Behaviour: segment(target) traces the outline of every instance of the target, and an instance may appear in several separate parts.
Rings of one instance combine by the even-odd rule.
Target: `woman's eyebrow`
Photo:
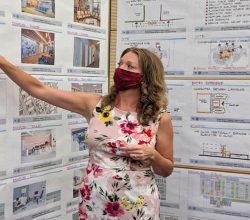
[[[138,64],[136,62],[128,60],[127,63],[130,64],[135,65],[133,66],[138,66]]]
[[[123,59],[119,59],[121,60],[117,63],[124,64],[124,63],[127,64],[135,66],[133,67],[138,67],[139,65],[135,62],[132,60],[128,60],[124,61]]]

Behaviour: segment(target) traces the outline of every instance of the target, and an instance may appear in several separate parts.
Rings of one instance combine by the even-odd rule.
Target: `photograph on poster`
[[[13,214],[16,214],[25,211],[29,210],[45,205],[46,193],[46,181],[41,181],[43,182],[39,182],[28,185],[25,185],[20,187],[14,188],[13,195]]]
[[[91,92],[95,93],[102,94],[103,90],[102,92],[102,83],[80,83],[82,84],[76,83],[72,83],[71,86],[71,90],[75,92]]]
[[[73,183],[73,198],[77,198],[79,195],[79,189],[83,180],[84,172],[85,172],[85,168],[79,168],[81,169],[74,170]]]
[[[42,16],[46,17],[55,18],[55,0],[21,0],[22,8],[22,12],[28,13],[30,14]]]
[[[40,160],[56,157],[56,144],[55,131],[53,130],[39,130],[37,131],[22,132],[21,135],[21,161],[22,163],[33,162]]]
[[[74,49],[73,62],[73,66],[80,67],[86,67],[99,68],[100,52],[100,41],[98,41],[90,39],[86,39],[75,37],[74,40]]]
[[[5,204],[4,203],[0,203],[0,220],[4,220],[5,216],[5,210],[4,212]]]
[[[38,31],[26,29],[22,29],[21,32],[21,63],[37,64],[50,65],[54,65],[55,55],[55,34],[53,33]]]
[[[48,103],[41,100],[35,98],[31,96],[26,92],[20,88],[19,91],[19,114],[20,116],[27,115],[32,115],[51,114],[56,114],[57,112],[57,107],[54,106],[49,104]],[[54,88],[58,88],[58,84],[55,82],[45,82],[44,84]]]
[[[74,22],[95,26],[100,26],[101,22],[100,14],[101,10],[101,0],[74,0]]]
[[[88,148],[86,141],[86,137],[87,127],[83,127],[85,128],[77,128],[71,129],[71,138],[72,152],[78,151],[82,151],[88,149],[87,146]]]

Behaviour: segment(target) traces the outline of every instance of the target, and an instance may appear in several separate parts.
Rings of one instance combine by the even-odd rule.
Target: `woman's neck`
[[[116,107],[122,110],[127,111],[136,112],[139,99],[139,91],[137,90],[127,90],[125,91],[120,91],[115,101],[115,107]]]

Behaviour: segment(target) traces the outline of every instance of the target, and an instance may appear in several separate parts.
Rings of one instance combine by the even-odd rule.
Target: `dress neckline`
[[[116,107],[117,106],[113,106],[115,107],[113,108],[119,112],[124,113],[128,113],[128,112],[132,114],[137,114],[137,112],[131,111],[126,111]]]

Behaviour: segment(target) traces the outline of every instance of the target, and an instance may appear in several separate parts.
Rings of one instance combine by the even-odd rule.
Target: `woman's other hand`
[[[135,144],[127,144],[120,148],[127,156],[128,156],[135,160],[153,160],[155,156],[155,149],[145,144],[141,145]]]

